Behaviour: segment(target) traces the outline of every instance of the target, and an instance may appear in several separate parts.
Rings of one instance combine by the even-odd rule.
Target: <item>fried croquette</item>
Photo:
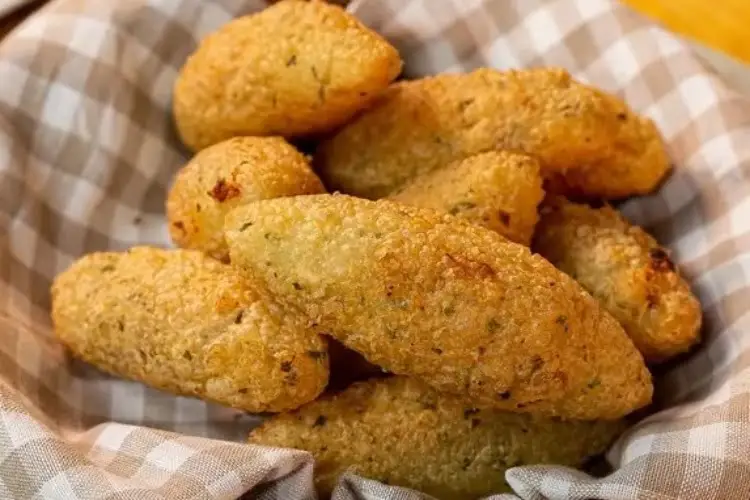
[[[544,197],[539,165],[536,160],[526,155],[502,151],[489,151],[456,162],[408,182],[400,191],[388,197],[390,200],[420,207],[431,208],[460,217],[493,230],[515,242],[529,246],[538,217],[537,207]]]
[[[178,394],[198,397],[252,412],[279,411],[293,409],[315,398],[325,388],[329,373],[327,349],[324,339],[306,329],[304,320],[280,309],[261,288],[257,288],[230,267],[195,251],[137,247],[126,253],[94,253],[83,257],[56,278],[52,288],[52,317],[56,336],[77,357],[107,372]]]
[[[254,430],[248,439],[255,444],[302,449],[311,452],[316,460],[315,475],[316,487],[323,496],[330,494],[341,474],[347,471],[392,484],[416,489],[443,499],[474,499],[509,490],[503,478],[507,469],[522,465],[549,464],[579,467],[588,457],[602,453],[624,428],[623,421],[566,421],[494,410],[480,410],[464,404],[458,399],[440,394],[418,381],[403,376],[357,383],[341,393],[326,396],[291,413],[277,415]]]
[[[552,188],[566,193],[593,197],[618,198],[651,191],[670,169],[661,136],[651,121],[634,113],[618,98],[577,82],[564,70],[545,68],[503,72],[485,68],[466,74],[447,74],[391,85],[376,104],[319,146],[315,160],[316,167],[329,189],[373,199],[387,196],[411,179],[471,155],[490,150],[501,149],[524,152],[539,159],[544,178],[553,178]]]
[[[701,306],[663,248],[653,238],[640,228],[629,223],[614,209],[608,206],[596,209],[587,205],[571,203],[560,196],[545,202],[535,237],[534,249],[554,265],[575,279],[598,300],[607,311],[619,321],[648,362],[658,362],[686,351],[698,341],[701,322]]]
[[[228,214],[224,227],[232,262],[268,285],[274,295],[288,306],[304,311],[319,331],[330,334],[377,365],[393,373],[415,376],[441,391],[461,395],[477,406],[584,419],[617,418],[650,402],[652,391],[650,376],[642,358],[618,323],[576,282],[524,246],[515,244],[494,232],[454,217],[385,200],[374,202],[342,195],[314,195],[266,200],[237,208]]]
[[[244,135],[279,135],[287,137],[309,136],[329,131],[343,124],[364,107],[399,74],[402,64],[398,51],[379,35],[366,27],[340,7],[320,1],[285,0],[258,13],[233,20],[205,39],[185,63],[174,85],[173,111],[177,128],[185,144],[195,151],[229,138]]]
[[[180,247],[199,250],[225,262],[228,258],[228,252],[223,235],[223,224],[226,213],[232,208],[252,201],[283,196],[324,193],[325,189],[310,167],[308,160],[292,146],[280,137],[237,137],[214,145],[198,153],[177,175],[168,195],[166,209],[171,239]]]

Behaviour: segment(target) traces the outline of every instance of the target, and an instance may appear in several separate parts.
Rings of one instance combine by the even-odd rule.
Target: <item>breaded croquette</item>
[[[658,362],[687,350],[698,341],[701,322],[701,306],[690,290],[689,285],[682,279],[667,253],[653,238],[640,228],[629,223],[615,210],[608,206],[597,209],[570,202],[561,197],[555,197],[545,203],[535,237],[534,249],[557,267],[575,279],[599,301],[605,309],[619,321],[648,362]]]
[[[292,146],[280,137],[237,137],[214,145],[198,153],[177,175],[169,193],[166,206],[170,234],[174,242],[180,247],[198,250],[220,260],[228,260],[228,252],[223,235],[223,224],[225,215],[232,207],[258,200],[284,196],[324,193],[325,189],[310,167],[308,160]]]
[[[653,386],[642,358],[618,323],[580,286],[541,257],[495,233],[452,216],[384,200],[374,202],[342,195],[312,195],[260,201],[235,209],[226,218],[225,235],[233,263],[266,283],[273,294],[288,306],[306,312],[319,331],[329,333],[373,363],[393,373],[413,376],[446,393],[463,395],[476,406],[585,419],[615,419],[650,402]]]
[[[392,85],[373,106],[320,146],[315,158],[316,167],[329,189],[373,199],[387,196],[413,178],[474,154],[497,149],[522,151],[540,160],[543,177],[552,178],[551,187],[566,193],[593,197],[618,198],[651,191],[670,169],[661,136],[651,121],[630,111],[620,99],[576,82],[565,70],[545,68],[503,72],[485,68],[466,74],[446,74]]]
[[[456,162],[408,182],[402,189],[388,198],[393,201],[420,207],[431,208],[460,217],[493,230],[515,242],[529,246],[538,217],[537,207],[544,197],[539,165],[536,160],[526,155],[502,151],[489,151]]]
[[[230,267],[195,251],[137,247],[126,253],[93,253],[82,258],[55,279],[52,289],[52,317],[56,336],[73,354],[105,371],[178,394],[194,396],[252,412],[279,411],[293,409],[315,398],[326,387],[329,371],[325,340],[305,328],[304,320],[280,309],[266,294]]]
[[[234,136],[249,135],[279,135],[287,137],[308,136],[330,131],[346,122],[358,111],[369,104],[400,72],[402,63],[397,50],[379,35],[366,27],[340,7],[321,1],[285,0],[258,13],[233,20],[205,39],[186,62],[175,83],[173,108],[177,128],[185,144],[195,151]]]
[[[579,466],[589,457],[603,452],[624,428],[623,421],[567,421],[494,410],[480,410],[464,404],[458,399],[440,394],[418,381],[403,376],[359,382],[341,393],[326,396],[291,413],[277,415],[251,432],[249,441],[255,444],[303,449],[311,452],[316,460],[315,483],[320,493],[327,499],[341,474],[347,471],[395,485],[413,488],[445,500],[474,499],[510,490],[503,477],[507,469],[521,465],[548,464]]]

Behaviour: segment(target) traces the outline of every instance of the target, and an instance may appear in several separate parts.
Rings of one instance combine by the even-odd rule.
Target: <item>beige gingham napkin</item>
[[[287,500],[312,498],[312,458],[304,452],[253,447],[241,443],[257,419],[236,411],[158,392],[136,383],[113,379],[68,358],[50,334],[48,286],[53,277],[86,251],[126,248],[135,244],[169,245],[163,212],[165,189],[186,156],[175,136],[169,113],[172,83],[181,64],[202,37],[235,16],[263,8],[259,0],[147,0],[111,1],[54,0],[0,44],[0,499],[232,499],[248,492],[253,498]],[[627,202],[623,210],[636,222],[647,226],[672,249],[705,307],[705,341],[698,352],[661,370],[657,378],[656,413],[637,424],[607,455],[616,472],[599,480],[570,469],[548,466],[514,468],[506,474],[517,495],[525,499],[750,498],[750,126],[750,101],[725,87],[677,39],[611,0],[360,0],[349,9],[396,44],[404,56],[408,76],[474,68],[563,65],[578,77],[624,96],[632,106],[657,120],[668,142],[677,170],[656,195]],[[417,499],[419,494],[346,475],[335,494],[335,499]]]

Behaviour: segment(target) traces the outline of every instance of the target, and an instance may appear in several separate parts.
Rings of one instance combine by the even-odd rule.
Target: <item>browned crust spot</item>
[[[649,250],[650,263],[652,268],[657,271],[664,272],[675,272],[675,266],[669,257],[666,251],[661,248],[656,247]]]
[[[458,275],[474,278],[484,279],[485,278],[494,277],[495,273],[492,267],[486,263],[473,261],[459,255],[453,255],[446,252],[443,261],[449,269],[456,271]]]
[[[238,197],[241,193],[239,185],[232,183],[228,183],[223,179],[219,179],[214,186],[208,193],[210,196],[220,203],[233,198]]]

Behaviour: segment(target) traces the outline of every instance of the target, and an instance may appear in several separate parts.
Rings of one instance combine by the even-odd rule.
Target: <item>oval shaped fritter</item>
[[[638,227],[630,224],[614,209],[608,206],[597,209],[557,197],[545,202],[535,238],[534,248],[557,267],[574,278],[600,302],[622,325],[648,362],[658,362],[686,351],[698,341],[702,315],[700,304],[669,258],[667,251],[660,247],[654,238]]]
[[[81,258],[56,278],[52,288],[52,317],[56,336],[73,354],[105,371],[178,394],[193,396],[252,412],[291,410],[313,399],[325,388],[329,374],[327,348],[322,338],[307,329],[303,320],[280,308],[264,293],[230,267],[195,251],[139,247],[124,253],[94,253]]]
[[[255,14],[235,19],[204,39],[182,68],[174,87],[173,109],[177,128],[185,144],[195,151],[234,136],[249,135],[279,135],[287,137],[307,136],[332,130],[349,120],[353,114],[364,107],[397,76],[401,68],[401,60],[395,48],[338,6],[321,1],[285,0]]]
[[[286,196],[325,193],[325,188],[310,167],[308,160],[292,146],[280,137],[237,137],[214,145],[200,152],[178,172],[167,197],[166,210],[172,240],[180,247],[199,250],[217,259],[227,261],[228,250],[224,241],[223,230],[224,217],[231,208],[257,200]]]
[[[303,310],[317,327],[390,372],[415,376],[442,391],[463,396],[478,406],[587,419],[617,418],[650,402],[652,391],[650,376],[638,351],[617,322],[572,279],[523,246],[512,243],[496,233],[457,218],[384,200],[376,202],[340,195],[315,195],[261,201],[235,209],[227,216],[225,232],[232,262],[265,282],[273,294],[289,306]]]
[[[462,218],[495,231],[514,242],[529,246],[538,217],[537,207],[544,197],[539,165],[536,160],[526,155],[502,151],[490,151],[460,160],[408,182],[397,192],[389,196],[390,200],[419,207],[430,208]]]
[[[393,84],[373,106],[319,147],[315,159],[316,167],[329,189],[373,199],[386,196],[411,179],[473,154],[498,149],[522,151],[540,160],[543,176],[550,179],[550,189],[567,194],[601,198],[618,198],[651,191],[670,169],[663,142],[653,122],[632,112],[619,98],[574,81],[565,70],[550,68],[504,71],[483,68],[467,74],[447,74]]]
[[[315,475],[316,487],[326,499],[340,475],[347,471],[395,485],[413,488],[441,499],[474,499],[510,490],[504,480],[505,470],[516,466],[540,464],[579,466],[589,457],[601,453],[625,427],[622,421],[566,421],[493,410],[480,410],[463,404],[460,400],[440,394],[418,381],[404,377],[393,377],[356,383],[341,393],[325,396],[291,413],[281,414],[268,420],[250,434],[250,443],[301,449],[311,452],[316,460]]]

